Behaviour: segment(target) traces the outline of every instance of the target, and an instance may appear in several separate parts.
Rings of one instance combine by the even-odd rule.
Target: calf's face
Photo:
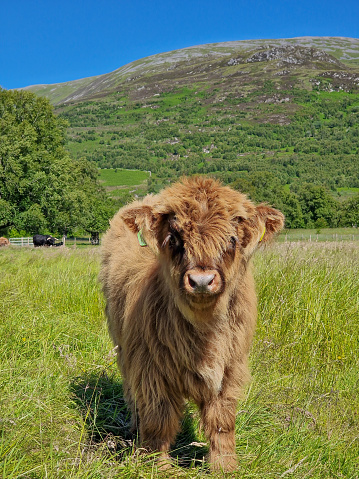
[[[232,291],[239,286],[246,270],[248,262],[257,246],[269,240],[271,236],[283,227],[284,217],[280,212],[265,205],[254,206],[243,194],[221,185],[212,179],[200,178],[189,178],[166,189],[160,195],[153,197],[148,203],[131,205],[123,210],[122,217],[129,228],[136,233],[140,231],[148,246],[157,255],[165,281],[181,311],[187,316],[191,316],[190,311],[202,311],[214,307],[220,298],[229,297]]]

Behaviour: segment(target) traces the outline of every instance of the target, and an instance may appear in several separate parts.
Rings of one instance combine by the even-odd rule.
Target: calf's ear
[[[284,215],[279,211],[264,204],[260,204],[254,208],[253,214],[246,219],[242,219],[240,226],[242,230],[242,246],[248,257],[250,257],[258,246],[262,245],[270,240],[277,233],[284,227]]]
[[[138,236],[138,241],[141,246],[149,246],[154,252],[158,252],[158,232],[162,216],[161,214],[154,212],[153,207],[148,205],[137,204],[123,208],[120,216],[129,229]]]
[[[264,204],[261,204],[256,207],[256,215],[258,218],[258,224],[263,223],[263,231],[261,234],[259,243],[263,243],[268,242],[275,234],[280,232],[284,225],[285,218],[283,214],[278,210],[274,208],[268,206]]]

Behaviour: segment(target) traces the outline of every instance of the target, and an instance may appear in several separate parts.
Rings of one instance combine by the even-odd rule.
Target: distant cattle
[[[11,245],[10,244],[10,242],[7,238],[3,237],[0,237],[0,247],[7,246]]]
[[[100,232],[91,232],[91,236],[90,241],[92,245],[98,245],[100,244],[99,233]]]
[[[33,236],[33,241],[34,247],[47,246],[54,246],[56,241],[56,238],[55,238],[50,235],[45,235],[37,234]]]
[[[118,364],[122,373],[125,398],[131,410],[133,426],[139,425],[139,436],[142,445],[150,450],[160,452],[159,460],[166,465],[170,460],[167,452],[179,429],[186,399],[192,398],[200,410],[203,429],[210,441],[209,459],[212,469],[229,471],[238,468],[235,447],[235,424],[237,400],[249,376],[247,360],[256,322],[256,297],[251,265],[252,253],[283,227],[284,217],[279,211],[264,204],[256,206],[244,195],[209,178],[200,177],[184,179],[154,196],[148,196],[142,201],[136,201],[121,209],[111,221],[111,225],[102,242],[102,267],[100,277],[107,302],[106,309],[110,334],[118,350]]]

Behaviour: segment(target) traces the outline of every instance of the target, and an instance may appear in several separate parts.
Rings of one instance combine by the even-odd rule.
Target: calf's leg
[[[164,469],[170,466],[169,448],[174,441],[179,429],[180,418],[182,414],[182,408],[180,404],[165,400],[157,397],[156,400],[151,402],[150,405],[146,404],[139,408],[140,430],[140,441],[142,446],[153,452],[159,452],[158,462],[160,467]]]
[[[209,460],[212,470],[234,471],[238,465],[235,447],[235,422],[237,399],[225,397],[221,392],[218,397],[214,398],[208,403],[204,404],[201,408],[201,416],[203,428],[210,443]]]

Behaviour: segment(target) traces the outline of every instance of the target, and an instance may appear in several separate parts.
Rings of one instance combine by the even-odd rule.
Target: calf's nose
[[[197,290],[200,291],[206,291],[210,286],[213,282],[213,280],[215,276],[214,274],[189,274],[189,283],[192,288]]]
[[[189,293],[216,293],[220,288],[220,277],[217,271],[209,271],[201,272],[192,270],[187,272],[185,276],[185,287]]]

